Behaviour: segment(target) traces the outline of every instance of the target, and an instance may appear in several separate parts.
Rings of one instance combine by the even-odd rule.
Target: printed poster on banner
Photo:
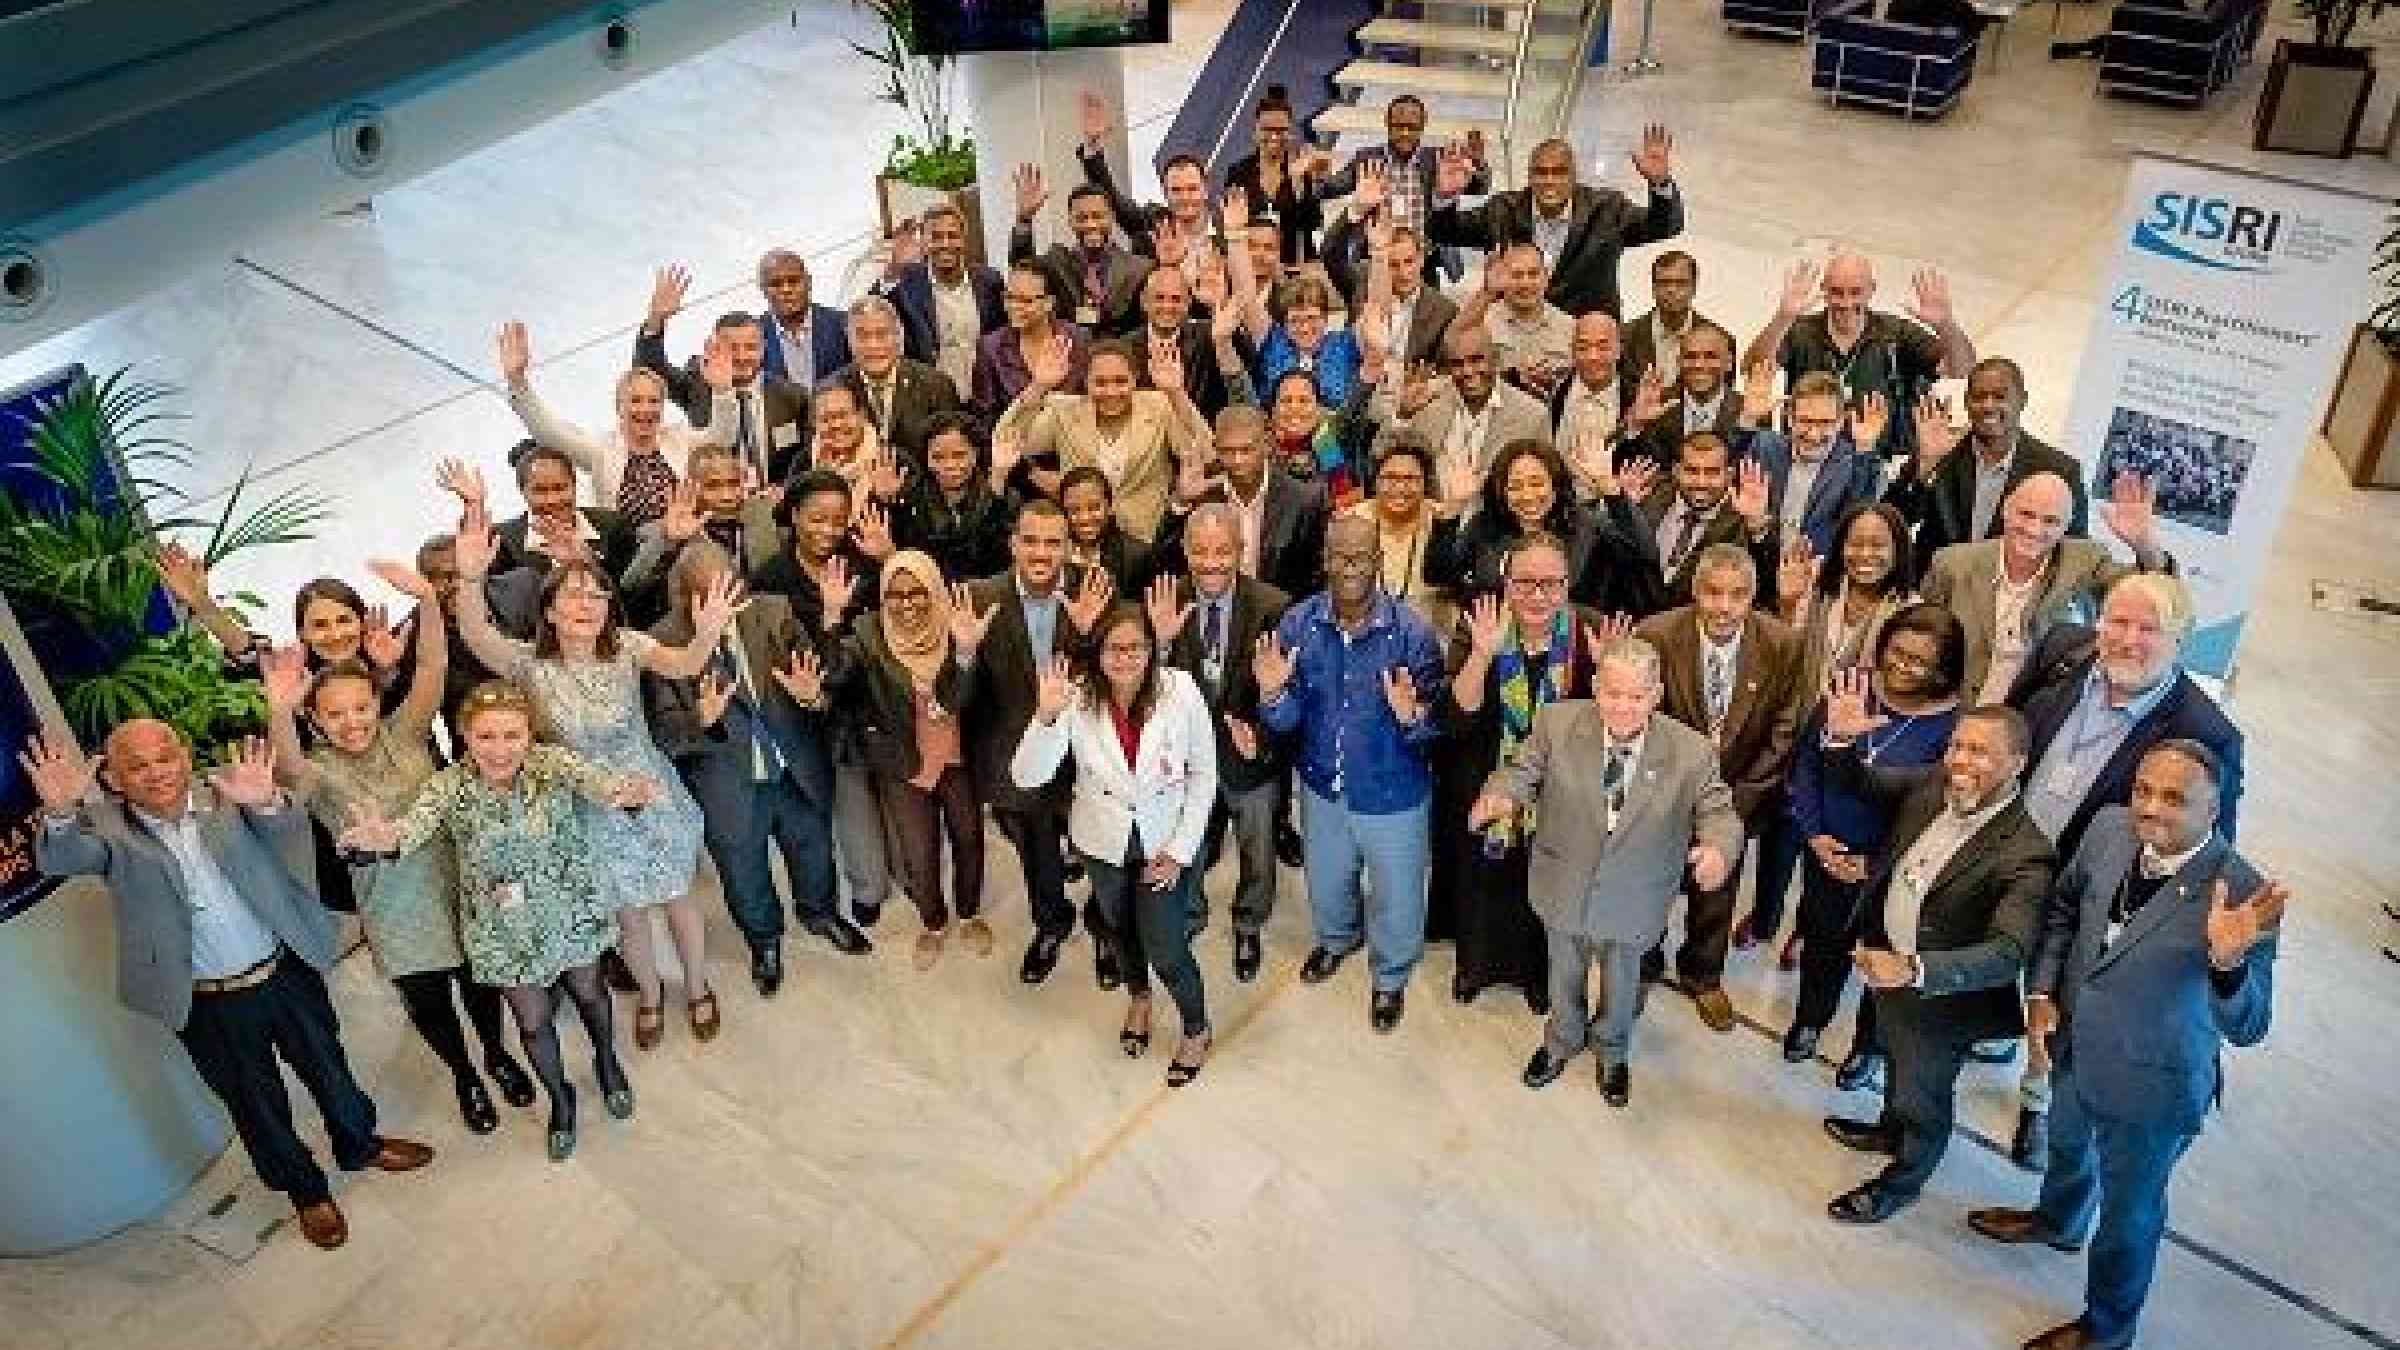
[[[2226,677],[2298,468],[2313,440],[2352,330],[2371,308],[2371,257],[2389,207],[2378,198],[2186,160],[2136,155],[2117,226],[2117,254],[2108,271],[2076,384],[2065,447],[2083,461],[2092,498],[2104,502],[2120,474],[2137,474],[2156,489],[2162,540],[2193,589],[2199,622],[2183,654],[2190,670]]]

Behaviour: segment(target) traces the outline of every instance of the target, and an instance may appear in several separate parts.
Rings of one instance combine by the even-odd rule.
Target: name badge
[[[525,888],[521,882],[510,881],[493,886],[492,897],[495,906],[503,910],[511,910],[522,906],[526,899]]]
[[[796,444],[799,438],[798,427],[790,422],[774,426],[771,430],[770,438],[774,447],[778,449],[788,448]]]
[[[1099,312],[1095,306],[1086,304],[1078,307],[1075,312],[1075,320],[1077,324],[1088,329],[1096,326],[1099,320]]]

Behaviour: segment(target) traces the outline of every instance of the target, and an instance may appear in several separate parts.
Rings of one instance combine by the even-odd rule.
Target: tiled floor
[[[432,1172],[351,1186],[352,1245],[328,1257],[284,1233],[240,1267],[149,1226],[64,1257],[0,1266],[0,1343],[11,1347],[946,1346],[2004,1346],[2074,1310],[2078,1262],[1979,1243],[1962,1229],[1964,1207],[2027,1197],[2029,1181],[1980,1146],[1957,1147],[1924,1204],[1876,1232],[1835,1229],[1820,1204],[1861,1174],[1816,1128],[1836,1099],[1821,1070],[1786,1069],[1765,1034],[1712,1037],[1671,1000],[1641,1027],[1635,1109],[1610,1113],[1580,1074],[1535,1097],[1514,1082],[1536,1025],[1513,996],[1451,1006],[1446,952],[1429,957],[1401,1033],[1371,1038],[1356,970],[1320,989],[1293,980],[1307,925],[1289,876],[1261,982],[1232,984],[1221,927],[1202,942],[1221,1050],[1199,1086],[1176,1094],[1114,1051],[1115,1002],[1090,987],[1082,942],[1046,991],[1018,987],[1007,943],[1024,935],[1023,902],[1004,848],[992,873],[1003,956],[911,972],[901,906],[867,961],[798,947],[792,983],[773,1006],[752,997],[719,924],[729,1034],[703,1052],[681,1033],[634,1065],[643,1109],[628,1126],[595,1119],[573,1165],[546,1166],[531,1113],[488,1140],[462,1134],[440,1077],[363,961],[337,978],[355,1058],[391,1122],[444,1148]],[[422,486],[432,458],[463,454],[495,473],[517,428],[490,388],[490,332],[507,316],[533,324],[542,388],[573,414],[599,420],[655,263],[689,261],[699,308],[746,296],[752,257],[772,242],[808,249],[829,286],[869,228],[868,173],[891,124],[840,43],[856,16],[824,0],[799,16],[380,197],[373,215],[310,223],[85,330],[0,359],[0,385],[69,358],[182,382],[207,489],[248,461],[339,494],[339,534],[224,578],[275,595],[369,553],[405,553],[444,513]],[[2393,630],[2308,609],[2312,577],[2400,585],[2400,500],[2352,493],[2321,450],[2306,462],[2245,651],[2235,707],[2253,746],[2244,846],[2296,889],[2271,1042],[2231,1060],[2226,1110],[2183,1168],[2147,1344],[2234,1348],[2388,1345],[2399,1335],[2400,1089],[2400,971],[2375,955],[2400,858]],[[1661,9],[1662,76],[1594,83],[1575,131],[1591,162],[1626,183],[1621,148],[1641,121],[1673,125],[1706,310],[1745,334],[1764,317],[1776,274],[1800,249],[1840,237],[1879,259],[1890,304],[1910,266],[1939,262],[1980,345],[2028,368],[2037,432],[2063,418],[2129,148],[2153,147],[2240,161],[2258,70],[2196,114],[2093,99],[2091,66],[2044,61],[2049,14],[2020,16],[1956,114],[1930,127],[1828,109],[1806,96],[1799,49],[1728,38],[1707,15]],[[1177,44],[1128,56],[1136,157],[1144,161],[1230,5],[1179,4]],[[1755,955],[1736,961],[1736,1004],[1768,1029],[1787,1017],[1791,983]],[[1965,1089],[1971,1126],[2004,1135],[2012,1080],[1978,1071]],[[2279,166],[2394,195],[2400,176],[2379,160]],[[717,115],[772,90],[785,115],[727,137]]]

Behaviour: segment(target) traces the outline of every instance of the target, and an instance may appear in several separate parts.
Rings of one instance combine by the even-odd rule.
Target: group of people
[[[1161,206],[1132,201],[1102,154],[1110,113],[1090,99],[1065,238],[1041,248],[1042,173],[1022,169],[1006,270],[974,265],[960,214],[938,206],[900,228],[869,291],[840,308],[816,302],[806,260],[779,249],[759,261],[763,310],[723,312],[681,364],[666,345],[690,277],[659,272],[606,432],[577,427],[536,394],[526,328],[500,329],[498,371],[529,436],[511,455],[524,512],[502,521],[474,470],[440,465],[458,525],[373,573],[416,602],[397,622],[332,577],[302,588],[289,647],[250,634],[180,549],[160,561],[169,588],[264,685],[265,735],[203,780],[171,729],[129,722],[94,761],[56,740],[29,747],[47,871],[106,873],[124,919],[125,1000],[178,1028],[259,1165],[323,1246],[341,1226],[280,1089],[279,1053],[319,1097],[342,1166],[416,1166],[422,1148],[381,1137],[345,1065],[321,974],[333,954],[323,906],[342,888],[474,1131],[544,1094],[552,1159],[575,1150],[578,1110],[554,1020],[572,1002],[610,1115],[635,1111],[608,986],[632,994],[635,1048],[666,1036],[669,946],[691,1036],[721,1034],[696,876],[706,852],[761,996],[783,984],[785,916],[846,954],[871,951],[893,888],[912,905],[912,967],[991,954],[985,812],[1015,854],[1032,922],[1018,977],[1047,982],[1081,919],[1099,986],[1125,990],[1121,1052],[1146,1055],[1161,984],[1179,1023],[1165,1081],[1188,1085],[1210,1060],[1214,1030],[1193,937],[1210,922],[1212,862],[1230,851],[1231,977],[1257,978],[1283,866],[1301,871],[1313,937],[1298,976],[1321,984],[1363,949],[1373,1031],[1394,1031],[1427,940],[1456,943],[1455,999],[1511,986],[1547,1024],[1521,1078],[1541,1089],[1590,1049],[1607,1103],[1630,1104],[1633,1033],[1682,899],[1673,970],[1703,1024],[1730,1032],[1727,960],[1762,944],[1799,975],[1785,1058],[1812,1061],[1855,971],[1865,986],[1838,1085],[1883,1094],[1878,1114],[1825,1120],[1835,1141],[1890,1159],[1829,1207],[1836,1221],[1880,1222],[1913,1200],[1943,1155],[1961,1063],[2026,1057],[2017,1161],[2045,1174],[2039,1206],[1973,1216],[1991,1239],[2092,1247],[2087,1309],[2034,1346],[2125,1345],[2148,1289],[2170,1172],[2218,1090],[2217,1047],[2265,1034],[2281,891],[2233,851],[2241,734],[2176,659],[2194,616],[2140,477],[2121,473],[2096,513],[2133,561],[2093,540],[2079,463],[2023,432],[2020,368],[1974,352],[1936,272],[1915,275],[1907,316],[1876,308],[1873,269],[1851,252],[1795,267],[1748,345],[1699,312],[1699,260],[1655,253],[1649,312],[1619,318],[1619,255],[1683,229],[1669,134],[1648,127],[1630,154],[1643,197],[1581,182],[1571,144],[1535,146],[1526,188],[1490,194],[1479,145],[1430,146],[1421,102],[1393,100],[1385,140],[1340,169],[1295,145],[1289,105],[1273,92],[1258,108],[1258,149],[1214,192],[1199,158],[1166,161]],[[1466,250],[1483,251],[1482,286],[1453,298]],[[1931,388],[1963,378],[1963,428]],[[319,837],[317,887],[305,882],[304,817]],[[531,1075],[502,1039],[505,1006]]]
[[[2153,485],[2159,510],[2169,518],[2220,534],[2228,530],[2249,469],[2252,446],[2234,437],[2122,408],[2113,415],[2102,462],[2104,475],[2134,472]]]

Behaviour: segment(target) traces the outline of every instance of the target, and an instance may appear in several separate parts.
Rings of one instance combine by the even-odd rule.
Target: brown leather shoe
[[[2083,1244],[2056,1235],[2045,1227],[2035,1210],[2003,1208],[1973,1209],[1968,1215],[1968,1224],[1977,1233],[1989,1239],[2007,1244],[2043,1243],[2063,1252],[2078,1252]]]
[[[378,1152],[369,1159],[368,1165],[384,1172],[405,1172],[420,1169],[432,1160],[435,1150],[422,1143],[394,1137],[384,1137],[379,1140]]]
[[[323,1250],[334,1250],[344,1245],[349,1235],[345,1217],[331,1199],[296,1207],[296,1215],[302,1235],[314,1246]]]
[[[654,1049],[663,1041],[665,1023],[663,1005],[652,1007],[642,1007],[637,1005],[633,1028],[633,1039],[638,1049],[646,1051]]]
[[[1694,1006],[1699,1017],[1712,1031],[1722,1034],[1731,1032],[1735,1025],[1735,1012],[1729,998],[1719,986],[1697,991],[1693,996]]]
[[[701,1042],[713,1041],[721,1029],[721,1012],[714,990],[689,1003],[687,1009],[688,1016],[695,1039]]]
[[[2025,1342],[2023,1350],[2097,1350],[2099,1344],[2079,1321],[2057,1326]]]

